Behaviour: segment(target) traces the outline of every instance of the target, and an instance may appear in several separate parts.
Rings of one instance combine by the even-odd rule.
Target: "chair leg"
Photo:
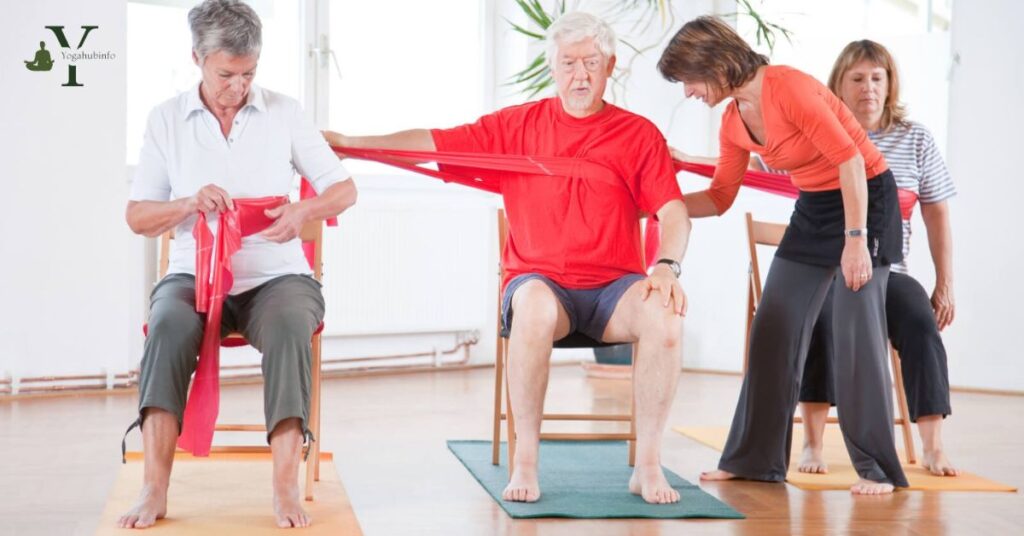
[[[313,393],[315,401],[315,418],[314,426],[312,430],[317,440],[315,448],[316,457],[314,460],[314,482],[320,482],[321,449],[320,436],[321,431],[322,409],[322,352],[321,335],[317,334],[313,349],[316,368],[316,381]]]
[[[504,373],[504,339],[499,335],[496,346],[495,369],[494,404],[493,425],[492,448],[492,465],[498,465],[500,456],[501,417]]]
[[[309,442],[307,455],[304,497],[306,501],[314,500],[313,487],[314,482],[319,480],[320,442],[320,411],[321,389],[321,345],[320,334],[315,334],[312,341],[311,386],[311,400],[309,420],[308,426],[314,437],[314,441]]]
[[[747,310],[747,317],[745,331],[743,358],[742,375],[745,376],[748,367],[749,357],[749,349],[751,329],[756,307],[754,299],[753,283],[751,279],[748,283]],[[748,277],[753,277],[752,275]]]
[[[901,423],[906,456],[908,464],[917,464],[916,451],[913,438],[911,422],[909,416],[909,411],[905,393],[903,378],[900,363],[900,358],[898,352],[890,346],[890,355],[899,414]]]
[[[509,473],[511,478],[514,467],[514,460],[517,440],[516,436],[514,418],[511,404],[510,391],[508,381],[508,360],[509,360],[507,339],[502,344],[504,344],[503,354],[505,359],[504,374],[506,401],[507,442],[507,453]]]
[[[630,409],[630,435],[632,439],[628,441],[628,462],[630,467],[635,467],[636,451],[636,382],[636,364],[638,352],[637,347],[637,343],[633,343],[633,347],[631,364],[632,372],[631,376]]]

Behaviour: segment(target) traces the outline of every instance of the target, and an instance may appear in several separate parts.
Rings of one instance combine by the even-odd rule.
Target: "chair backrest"
[[[324,220],[317,219],[306,223],[300,232],[299,237],[304,244],[309,243],[313,244],[313,260],[310,266],[314,273],[314,278],[318,281],[322,281],[322,253],[323,231]],[[159,279],[162,279],[167,273],[169,261],[169,257],[170,241],[174,239],[174,228],[161,235],[160,242]]]
[[[788,226],[785,224],[766,222],[754,220],[752,214],[747,211],[746,218],[748,244],[750,259],[749,280],[750,290],[753,300],[752,306],[755,310],[761,298],[762,291],[761,274],[756,247],[757,245],[778,246]]]
[[[779,245],[787,228],[786,224],[773,223],[754,220],[752,214],[748,212],[746,218],[748,245],[750,259],[749,264],[747,285],[748,289],[746,330],[744,349],[743,371],[746,372],[749,358],[749,341],[753,319],[762,295],[761,271],[759,264],[757,249],[757,245],[775,246]]]

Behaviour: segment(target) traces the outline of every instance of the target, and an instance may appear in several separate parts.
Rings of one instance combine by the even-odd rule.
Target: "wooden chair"
[[[508,450],[508,467],[511,476],[516,445],[515,420],[512,414],[508,388],[507,364],[508,360],[508,339],[501,337],[501,289],[499,284],[498,296],[497,347],[495,366],[495,383],[493,417],[492,464],[499,465],[501,429],[501,421],[505,420],[507,424]],[[582,433],[540,433],[540,440],[586,441],[607,440],[627,440],[629,447],[628,462],[631,467],[635,464],[636,446],[635,398],[631,392],[630,414],[600,414],[596,413],[572,414],[542,413],[542,421],[618,422],[628,422],[630,426],[629,433],[590,432]],[[574,333],[554,344],[554,348],[588,348],[610,346],[612,344],[602,343],[582,334]],[[504,210],[498,210],[499,251],[503,251],[508,232]],[[499,282],[504,274],[504,270],[499,262]],[[636,362],[636,347],[634,343],[632,363]],[[502,411],[503,390],[506,410]]]
[[[321,325],[312,336],[311,391],[311,402],[308,426],[314,437],[304,449],[306,468],[304,495],[306,501],[313,501],[313,483],[320,480],[320,438],[321,380]],[[313,260],[311,268],[317,281],[322,281],[322,260],[323,220],[307,222],[299,235],[303,243],[313,243]],[[258,432],[265,438],[267,433],[266,424],[240,424],[218,423],[215,427],[215,431],[233,432]],[[227,453],[261,453],[270,452],[269,445],[252,445],[213,446],[210,452]],[[173,229],[161,235],[160,246],[159,277],[163,278],[168,270],[170,242],[174,237]],[[222,346],[227,347],[245,346],[249,344],[241,333],[233,332],[222,339]]]
[[[756,247],[758,245],[778,247],[787,228],[787,224],[771,223],[754,220],[749,211],[746,215],[746,221],[750,263],[748,273],[748,289],[747,314],[743,369],[745,375],[748,365],[751,327],[762,293],[761,275]],[[916,463],[916,453],[912,432],[898,352],[890,346],[890,355],[899,416],[894,418],[894,425],[902,427],[903,440],[908,463],[912,464]],[[838,418],[829,416],[827,423],[838,423]],[[803,423],[802,417],[796,416],[793,422]]]

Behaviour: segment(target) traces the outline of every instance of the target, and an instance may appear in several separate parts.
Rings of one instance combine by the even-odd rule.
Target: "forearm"
[[[921,210],[927,233],[930,250],[935,270],[936,285],[952,285],[953,278],[952,255],[952,238],[948,205],[945,200],[938,203],[922,204]]]
[[[868,201],[866,178],[863,158],[859,153],[839,166],[840,186],[844,209],[846,230],[866,228]]]
[[[386,149],[416,151],[437,151],[430,131],[426,129],[411,129],[386,135],[374,136],[346,136],[339,133],[328,131],[324,132],[324,136],[330,145],[341,147]]]
[[[661,228],[660,244],[657,255],[658,259],[671,259],[681,263],[687,249],[690,232],[692,227],[687,210],[687,206],[680,201],[671,201],[658,211],[658,217]]]
[[[354,205],[357,199],[357,190],[353,180],[350,178],[344,181],[331,185],[321,194],[315,197],[301,201],[296,204],[301,208],[304,221],[322,220],[334,217]]]
[[[706,189],[701,191],[689,193],[684,195],[685,201],[685,208],[687,212],[688,218],[699,218],[720,215],[717,207],[712,200]]]
[[[138,234],[150,237],[158,236],[171,229],[193,214],[197,212],[196,204],[192,196],[167,202],[155,201],[129,201],[126,211],[126,220],[132,231]]]

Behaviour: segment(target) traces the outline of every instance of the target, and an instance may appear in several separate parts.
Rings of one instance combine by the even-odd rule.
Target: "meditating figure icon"
[[[45,42],[40,40],[40,50],[36,51],[34,60],[30,61],[25,61],[26,68],[31,71],[50,71],[54,63],[52,59],[49,51],[45,49]]]

